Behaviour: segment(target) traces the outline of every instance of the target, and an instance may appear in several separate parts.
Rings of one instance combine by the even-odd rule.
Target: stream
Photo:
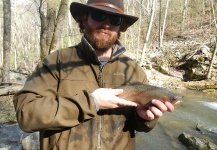
[[[175,150],[188,150],[178,139],[179,135],[184,132],[200,138],[205,138],[214,143],[217,144],[217,97],[212,97],[199,91],[193,90],[172,90],[179,94],[184,96],[181,103],[175,107],[175,111],[172,113],[167,112],[158,122],[156,126],[152,131],[148,133],[144,133],[138,132],[136,134],[136,150]],[[11,124],[0,124],[0,148],[6,148],[10,150],[21,150],[21,146],[20,144],[21,140],[29,134],[21,131],[16,123]],[[207,131],[202,133],[196,130],[196,125],[198,124],[205,127]]]
[[[183,96],[184,96],[181,103],[175,107],[175,111],[172,113],[167,112],[158,122],[156,126],[151,132],[147,133],[137,133],[137,139],[136,150],[141,150],[145,149],[150,150],[188,150],[178,139],[179,135],[184,132],[192,135],[196,137],[201,138],[207,139],[213,143],[217,144],[217,98],[212,97],[202,92],[194,90],[178,90],[173,92],[175,92]],[[197,123],[208,130],[202,133],[196,130]]]

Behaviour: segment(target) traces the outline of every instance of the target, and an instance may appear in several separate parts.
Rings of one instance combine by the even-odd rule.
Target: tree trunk
[[[161,49],[161,36],[162,38],[161,34],[162,32],[161,29],[162,31],[161,24],[162,16],[161,18],[162,10],[162,0],[159,0],[159,48],[157,49]]]
[[[68,11],[68,23],[66,24],[68,24],[67,28],[68,34],[68,45],[72,46],[70,45],[72,45],[72,40],[70,35],[71,35],[73,31],[72,26],[72,19],[70,11]],[[73,39],[74,39],[74,38],[73,37]]]
[[[205,14],[205,0],[203,0],[202,5],[202,10],[204,16]]]
[[[211,78],[211,74],[212,68],[215,58],[217,51],[217,38],[216,36],[215,45],[215,50],[214,48],[212,59],[210,63],[209,70],[207,75],[207,79],[210,79]]]
[[[67,16],[68,8],[68,0],[61,0],[60,6],[57,14],[56,20],[55,23],[56,21],[55,25],[54,32],[51,44],[49,51],[49,53],[53,50],[57,49],[59,48],[59,44],[58,39],[60,39],[62,34],[64,24],[65,24],[67,20],[66,21],[65,16]]]
[[[217,22],[215,16],[215,8],[212,0],[210,0],[212,11],[213,21],[215,25],[216,30],[217,28]]]
[[[124,33],[124,44],[127,48],[128,44],[128,40],[127,35],[129,33],[125,32]],[[126,0],[125,4],[126,2],[126,6],[125,8],[127,15],[129,12],[129,0]]]
[[[140,66],[142,66],[144,61],[146,51],[147,45],[151,31],[152,25],[154,18],[155,12],[155,8],[156,0],[153,0],[152,4],[152,8],[151,13],[150,20],[147,32],[146,37],[143,48],[141,62],[140,61]]]
[[[186,16],[187,10],[188,0],[183,0],[185,1],[184,4],[182,15],[182,21],[180,29],[180,33],[184,32],[183,31],[183,28],[185,20],[186,20]]]
[[[143,0],[141,0],[140,8],[139,15],[139,19],[140,17],[139,22],[138,33],[137,42],[137,46],[136,57],[136,61],[140,60],[139,59],[138,56],[139,58],[140,43],[140,36],[141,32],[142,18],[143,2]]]
[[[161,28],[160,32],[161,31],[159,35],[160,36],[159,47],[161,50],[163,46],[163,40],[165,28],[166,24],[167,14],[169,6],[169,0],[166,0],[166,7],[165,11],[164,20],[162,27],[163,28],[159,27],[160,28]]]
[[[58,38],[61,38],[63,26],[65,22],[65,17],[68,11],[68,0],[62,0],[60,1],[60,5],[58,8],[58,5],[56,1],[51,0],[47,0],[47,11],[45,14],[43,3],[46,3],[42,0],[40,2],[39,10],[41,23],[40,46],[41,50],[41,52],[40,57],[43,58],[47,55],[53,50],[57,49],[58,47],[57,42],[58,44]]]
[[[146,4],[147,13],[150,14],[150,4],[151,0],[147,0],[147,6]]]
[[[8,82],[10,81],[10,77],[9,73],[10,69],[10,57],[11,41],[11,1],[9,0],[3,0],[3,6],[4,22],[4,27],[3,44],[3,61],[2,78],[2,82]]]

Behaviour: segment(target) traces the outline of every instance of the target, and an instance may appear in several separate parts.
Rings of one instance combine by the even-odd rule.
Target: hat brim
[[[125,14],[122,13],[112,8],[103,6],[90,6],[85,4],[74,2],[72,2],[70,6],[70,10],[71,14],[76,21],[77,21],[78,17],[82,16],[84,12],[89,10],[91,9],[95,9],[103,11],[111,14],[115,14],[123,17],[125,22],[125,28],[127,28],[135,23],[138,19],[138,17]]]

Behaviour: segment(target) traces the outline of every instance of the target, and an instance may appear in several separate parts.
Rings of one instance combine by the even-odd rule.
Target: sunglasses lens
[[[107,17],[106,14],[103,13],[98,11],[91,11],[91,15],[92,19],[95,19],[93,20],[101,22],[105,21]]]
[[[121,25],[121,24],[123,20],[123,18],[119,16],[109,16],[110,22],[111,24],[117,26]]]
[[[105,21],[107,18],[108,17],[109,17],[110,23],[115,26],[117,26],[121,25],[122,21],[123,23],[123,18],[119,16],[107,14],[101,11],[94,10],[93,9],[90,13],[92,19],[96,21],[101,22]]]

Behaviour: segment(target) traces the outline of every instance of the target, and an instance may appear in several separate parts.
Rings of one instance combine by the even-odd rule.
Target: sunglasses
[[[110,23],[115,26],[117,26],[121,25],[123,21],[123,17],[115,15],[108,14],[104,12],[95,10],[91,10],[90,13],[91,18],[96,21],[100,22],[104,22],[108,17],[110,22]]]

